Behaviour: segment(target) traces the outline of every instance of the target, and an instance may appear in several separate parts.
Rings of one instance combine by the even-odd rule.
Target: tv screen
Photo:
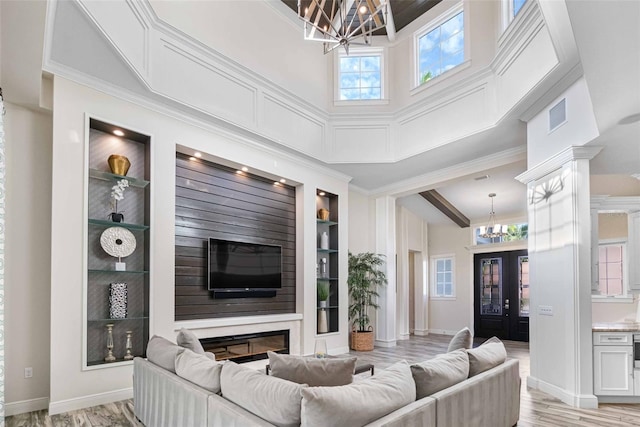
[[[281,246],[259,244],[210,238],[208,254],[208,290],[233,289],[274,289],[281,288],[282,256]]]

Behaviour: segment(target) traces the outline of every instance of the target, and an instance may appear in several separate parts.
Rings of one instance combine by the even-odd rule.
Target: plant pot
[[[319,307],[322,308],[326,308],[328,305],[328,301],[326,300],[321,300],[323,301],[319,301]]]
[[[318,211],[318,218],[321,220],[325,221],[329,220],[330,212],[329,210],[323,208]]]
[[[122,213],[118,213],[114,212],[109,214],[109,218],[110,218],[112,222],[116,222],[119,223],[124,221],[124,216]]]
[[[353,330],[350,336],[350,349],[357,351],[372,351],[374,348],[374,334],[372,328],[365,332]]]

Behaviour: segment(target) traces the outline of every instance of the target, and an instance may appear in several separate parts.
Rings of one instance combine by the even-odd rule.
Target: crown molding
[[[600,211],[617,211],[634,212],[640,210],[640,196],[627,196],[629,197],[621,196],[597,195],[591,195],[591,208]]]
[[[525,172],[515,177],[516,179],[524,184],[528,184],[531,182],[541,178],[559,169],[565,164],[571,161],[580,160],[589,160],[596,156],[603,148],[602,146],[570,146],[544,161],[535,166],[530,168]]]

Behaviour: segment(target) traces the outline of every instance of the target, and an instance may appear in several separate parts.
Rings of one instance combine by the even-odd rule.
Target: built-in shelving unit
[[[142,134],[91,118],[88,120],[87,163],[87,243],[86,274],[84,298],[84,369],[101,368],[131,363],[131,358],[125,358],[127,351],[127,334],[130,334],[130,353],[134,356],[144,356],[149,336],[149,288],[150,176],[150,137]],[[135,239],[135,250],[129,256],[119,259],[108,254],[103,248],[100,241],[102,234],[111,227],[120,227],[132,233]],[[126,283],[127,292],[126,317],[113,319],[110,309],[110,289],[112,283]],[[123,222],[112,222],[110,215],[114,210],[111,197],[113,185],[125,178],[129,185],[124,191],[124,198],[118,202],[118,211],[124,215]],[[125,156],[131,164],[126,175],[114,174],[107,161],[112,154]],[[113,347],[112,351],[115,361],[107,361],[108,328],[112,328]],[[125,136],[117,136],[112,132],[118,128]],[[126,265],[116,266],[119,261]]]
[[[321,302],[317,300],[317,326],[316,331],[318,335],[339,332],[339,310],[340,306],[339,295],[339,273],[338,262],[339,257],[338,236],[338,196],[323,190],[318,189],[316,198],[317,260],[317,284],[324,282],[329,284],[330,290],[330,297],[325,306],[321,306]],[[328,219],[321,218],[321,209],[329,212]],[[321,241],[324,232],[327,236],[328,245],[324,246]]]

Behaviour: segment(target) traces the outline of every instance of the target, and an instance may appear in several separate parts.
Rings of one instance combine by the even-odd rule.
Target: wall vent
[[[566,98],[564,98],[549,110],[549,130],[550,132],[554,130],[565,122],[566,122]]]

